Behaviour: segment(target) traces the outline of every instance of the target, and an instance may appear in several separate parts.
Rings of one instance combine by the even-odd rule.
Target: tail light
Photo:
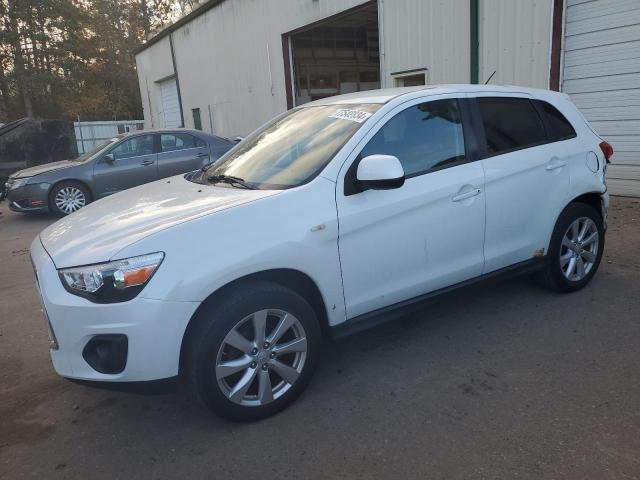
[[[606,141],[602,141],[599,145],[604,155],[605,159],[607,163],[610,163],[610,159],[613,155],[614,151],[612,146],[607,142]]]

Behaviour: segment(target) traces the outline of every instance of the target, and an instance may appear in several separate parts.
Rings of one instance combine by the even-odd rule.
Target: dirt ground
[[[28,250],[31,240],[53,219],[13,214],[1,203],[0,217],[0,478],[247,478],[414,478],[429,479],[494,478],[640,479],[640,200],[613,198],[605,255],[598,274],[586,289],[568,296],[550,293],[524,278],[473,287],[446,298],[418,314],[327,346],[325,358],[307,392],[288,411],[256,424],[235,424],[219,419],[177,394],[148,397],[93,389],[71,383],[55,375],[49,359],[47,334],[35,290]]]

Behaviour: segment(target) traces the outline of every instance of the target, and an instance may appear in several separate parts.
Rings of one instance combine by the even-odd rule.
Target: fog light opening
[[[92,337],[83,349],[82,355],[86,362],[95,370],[100,373],[107,374],[117,374],[123,372],[126,365],[128,353],[128,339],[126,335],[122,334],[106,334]]]

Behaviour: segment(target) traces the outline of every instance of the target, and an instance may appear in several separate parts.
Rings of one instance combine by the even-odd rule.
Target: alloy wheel
[[[60,189],[55,195],[54,202],[58,209],[65,214],[69,214],[74,212],[86,205],[86,196],[78,187],[69,186]]]
[[[576,282],[585,278],[592,269],[597,259],[599,244],[599,236],[598,229],[595,223],[591,218],[586,217],[582,217],[577,219],[571,224],[563,237],[560,252],[560,266],[563,274],[568,280]]]
[[[230,401],[245,406],[263,406],[281,397],[293,386],[301,374],[307,358],[307,341],[305,331],[300,321],[291,313],[276,309],[266,309],[255,312],[239,321],[226,335],[219,349],[215,366],[215,373],[218,386]]]

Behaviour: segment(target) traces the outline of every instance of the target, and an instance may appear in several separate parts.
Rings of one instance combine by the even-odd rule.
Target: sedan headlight
[[[97,303],[111,303],[122,302],[132,299],[145,287],[163,260],[165,253],[158,252],[154,253],[100,264],[62,269],[58,272],[64,286],[69,292],[86,298]]]
[[[23,186],[27,184],[27,182],[32,178],[30,177],[23,177],[21,178],[16,178],[10,179],[8,180],[7,185],[8,190],[11,190],[16,189]]]

